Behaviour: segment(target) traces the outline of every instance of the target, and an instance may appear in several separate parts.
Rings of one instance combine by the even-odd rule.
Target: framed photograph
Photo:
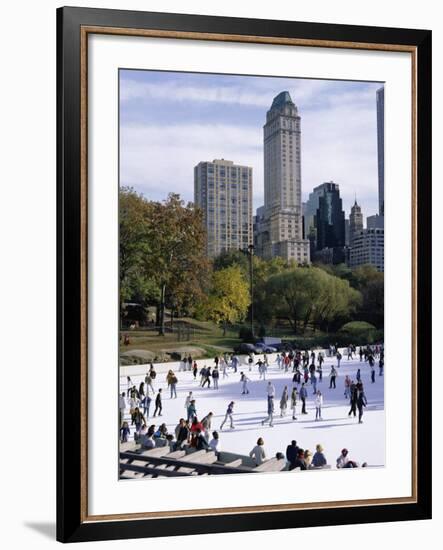
[[[431,518],[431,31],[80,8],[60,8],[57,13],[58,131],[58,462],[57,539],[67,542],[422,519]]]

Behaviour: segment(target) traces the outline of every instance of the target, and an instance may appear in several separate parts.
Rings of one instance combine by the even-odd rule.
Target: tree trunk
[[[165,333],[165,329],[164,325],[165,321],[165,298],[166,286],[164,283],[161,288],[160,312],[160,316],[159,335],[164,337]]]

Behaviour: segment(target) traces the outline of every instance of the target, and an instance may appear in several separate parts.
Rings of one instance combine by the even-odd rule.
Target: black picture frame
[[[427,519],[431,518],[431,240],[431,31],[408,29],[252,19],[66,7],[57,10],[57,272],[57,526],[57,541],[70,542],[271,529]],[[82,26],[225,34],[368,44],[404,45],[416,48],[416,176],[417,180],[416,205],[417,238],[416,243],[416,349],[420,350],[420,367],[426,368],[426,377],[416,377],[416,448],[421,450],[417,455],[416,502],[347,507],[226,514],[129,520],[85,521],[81,513],[82,499],[81,485],[82,467],[82,403],[85,381],[80,368],[84,338],[81,313],[82,299],[82,210],[84,206],[81,189],[81,32]]]

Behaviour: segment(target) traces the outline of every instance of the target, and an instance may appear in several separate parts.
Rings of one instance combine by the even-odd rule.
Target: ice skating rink
[[[219,389],[207,388],[201,388],[199,374],[195,382],[191,371],[179,372],[177,363],[155,365],[157,375],[154,385],[156,392],[161,386],[163,397],[163,415],[153,418],[155,395],[150,394],[152,400],[146,425],[166,423],[169,432],[173,433],[179,419],[186,416],[185,399],[191,390],[196,401],[197,415],[200,420],[210,411],[214,413],[211,431],[218,430],[220,435],[220,450],[247,455],[255,445],[258,437],[263,437],[267,456],[272,458],[279,451],[285,453],[286,447],[294,438],[299,446],[314,453],[317,443],[322,444],[327,461],[333,468],[343,446],[348,449],[350,458],[360,463],[367,462],[369,466],[384,466],[385,459],[384,376],[379,376],[378,360],[376,360],[375,383],[371,383],[369,364],[356,357],[349,361],[344,352],[336,381],[336,389],[329,389],[329,374],[332,364],[337,365],[337,359],[325,356],[323,367],[323,381],[316,386],[323,394],[322,421],[316,421],[313,389],[308,381],[307,415],[301,415],[301,399],[297,404],[297,420],[293,421],[289,399],[286,417],[280,417],[280,397],[286,384],[291,395],[293,373],[278,370],[275,353],[268,356],[269,366],[265,381],[259,377],[258,366],[253,366],[251,372],[244,362],[246,358],[240,356],[241,364],[237,374],[230,368],[226,379],[220,371]],[[361,376],[368,403],[364,410],[363,423],[359,424],[357,418],[347,416],[351,405],[344,395],[344,379],[347,374],[355,381],[357,368],[361,368]],[[120,391],[127,392],[127,375],[138,388],[148,370],[148,366],[140,365],[120,368]],[[274,420],[274,427],[262,426],[261,422],[267,415],[267,396],[266,387],[269,379],[276,388]],[[178,379],[177,398],[171,399],[166,380],[166,373],[172,367]],[[221,432],[219,428],[224,418],[227,405],[232,399],[235,403],[234,413],[235,429],[230,429],[228,421]],[[250,378],[248,395],[243,395],[240,380],[241,370]],[[199,370],[203,365],[214,366],[213,360],[198,360]],[[130,422],[129,408],[124,417]],[[131,426],[131,441],[135,428]]]

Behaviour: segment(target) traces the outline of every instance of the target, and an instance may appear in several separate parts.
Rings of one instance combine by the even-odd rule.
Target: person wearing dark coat
[[[357,389],[356,385],[352,381],[350,388],[350,403],[351,407],[348,416],[351,416],[352,413],[354,417],[356,416],[357,398]]]
[[[291,444],[287,446],[286,453],[286,458],[289,463],[289,470],[293,470],[295,462],[297,458],[299,448],[297,446],[297,442],[294,440],[292,440]]]
[[[363,391],[360,391],[358,395],[356,404],[359,412],[359,423],[363,423],[362,419],[363,413],[363,407],[366,407],[367,403],[366,397]]]
[[[162,393],[161,387],[158,391],[155,401],[155,410],[153,415],[154,417],[157,415],[157,411],[159,412],[159,416],[162,416],[162,404],[161,391]]]

